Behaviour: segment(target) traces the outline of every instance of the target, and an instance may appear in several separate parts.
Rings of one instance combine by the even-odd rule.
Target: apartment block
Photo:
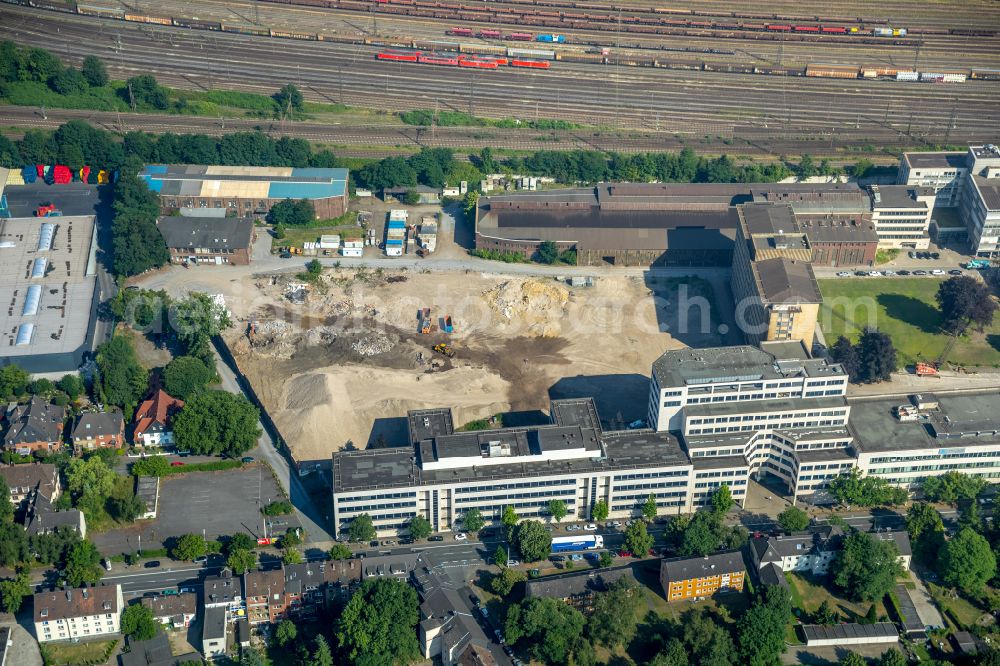
[[[703,557],[677,558],[661,560],[660,579],[667,601],[677,601],[689,599],[702,599],[710,597],[719,592],[734,591],[742,591],[745,578],[745,567],[743,557],[739,550],[716,553]]]
[[[962,191],[968,170],[967,152],[932,152],[904,153],[900,163],[896,184],[912,186],[932,187],[936,194],[934,205],[938,207],[954,207],[960,204]]]
[[[784,535],[756,537],[750,540],[750,553],[754,566],[759,570],[773,565],[782,572],[803,572],[815,575],[824,575],[828,573],[832,564],[843,547],[844,532],[840,527],[829,525],[819,525],[808,530]],[[912,559],[911,545],[906,531],[872,532],[872,538],[893,542],[899,553],[899,563],[908,570]]]
[[[86,639],[117,634],[120,630],[120,615],[124,608],[121,586],[116,584],[41,592],[34,595],[33,604],[35,635],[39,642]]]

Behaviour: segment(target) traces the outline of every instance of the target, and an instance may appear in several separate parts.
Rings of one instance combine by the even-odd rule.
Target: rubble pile
[[[364,357],[369,357],[385,353],[391,350],[394,346],[392,341],[384,334],[380,333],[357,339],[351,346],[355,352]]]

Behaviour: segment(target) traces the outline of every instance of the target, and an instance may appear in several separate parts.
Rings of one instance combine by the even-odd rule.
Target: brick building
[[[157,390],[152,397],[142,402],[136,412],[133,439],[135,443],[145,446],[164,446],[173,444],[172,417],[184,406],[184,402],[172,397],[163,390]]]
[[[254,234],[252,218],[173,216],[158,219],[157,227],[167,246],[173,263],[246,265],[250,264]]]
[[[13,450],[22,455],[26,455],[38,451],[58,451],[62,446],[62,439],[66,412],[65,408],[50,403],[35,395],[27,404],[14,406],[7,414],[8,428],[4,436],[4,447],[9,450]]]
[[[119,448],[125,444],[125,432],[123,415],[119,412],[110,412],[104,413],[88,412],[80,415],[71,433],[71,440],[77,452],[98,448]]]
[[[253,167],[233,166],[167,165],[147,165],[139,175],[160,197],[161,209],[166,213],[184,209],[223,209],[240,217],[264,217],[274,204],[287,199],[308,200],[313,204],[318,219],[336,218],[345,213],[348,205],[348,170],[333,168]]]
[[[728,551],[700,557],[664,559],[661,563],[660,580],[668,601],[698,598],[706,598],[718,592],[727,590],[742,591],[745,577],[745,567],[741,551]]]

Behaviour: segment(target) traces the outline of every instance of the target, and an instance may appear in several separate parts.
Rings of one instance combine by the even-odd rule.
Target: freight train
[[[729,30],[750,30],[777,33],[787,33],[825,35],[867,36],[886,37],[904,37],[908,34],[906,28],[893,28],[889,27],[869,29],[854,27],[769,24],[739,24],[715,22],[665,21],[666,23],[680,27],[715,28]],[[567,43],[566,35],[555,34],[509,33],[505,34],[497,30],[486,30],[474,31],[470,28],[454,27],[445,31],[446,36],[477,37],[483,39],[501,39],[517,41],[534,41],[550,43]]]
[[[457,53],[440,53],[417,51],[382,51],[375,56],[378,60],[460,67],[482,69],[497,69],[501,66],[509,66],[519,68],[547,69],[551,66],[549,62],[525,58],[517,55],[511,57],[472,55]]]

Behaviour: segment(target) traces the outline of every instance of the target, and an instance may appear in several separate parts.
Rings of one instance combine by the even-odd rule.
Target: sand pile
[[[514,321],[527,327],[528,331],[537,335],[549,336],[558,334],[560,321],[570,297],[569,290],[561,284],[530,279],[525,280],[508,280],[482,293],[484,299],[492,311],[509,321]]]
[[[353,365],[337,365],[292,378],[286,382],[275,417],[279,428],[290,442],[294,442],[296,458],[305,460],[325,458],[333,451],[343,448],[348,439],[361,448],[365,447],[378,421],[405,416],[407,410],[438,407],[453,407],[456,425],[508,410],[510,404],[495,397],[506,395],[510,385],[499,377],[474,368],[458,368],[433,374]],[[386,438],[390,444],[405,444],[405,430]],[[449,395],[447,406],[441,402],[441,395]]]

